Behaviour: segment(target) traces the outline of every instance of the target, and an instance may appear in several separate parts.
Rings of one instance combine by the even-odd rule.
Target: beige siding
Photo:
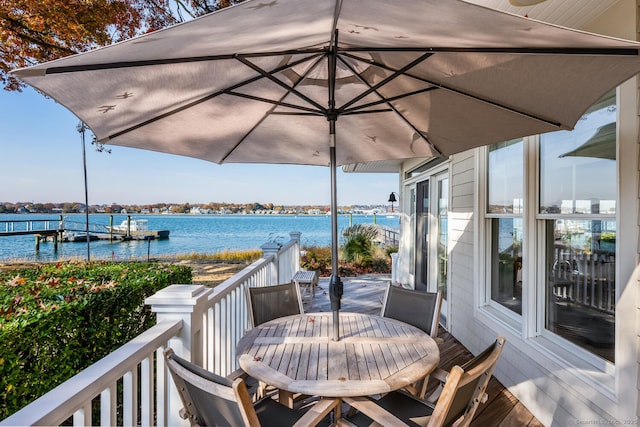
[[[449,326],[449,331],[461,341],[469,341],[462,336],[472,330],[473,316],[466,317],[473,312],[474,256],[474,249],[473,218],[475,198],[474,192],[475,184],[474,158],[473,151],[468,151],[451,157],[450,169],[451,181],[451,203],[449,217],[450,265]]]

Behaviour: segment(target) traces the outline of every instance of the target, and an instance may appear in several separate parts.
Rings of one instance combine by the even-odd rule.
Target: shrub
[[[344,260],[348,262],[352,262],[363,266],[367,266],[371,264],[376,246],[375,242],[378,232],[375,226],[368,224],[357,224],[346,228],[343,232],[343,242],[341,248]]]
[[[350,261],[343,259],[339,259],[339,276],[353,276],[371,273],[389,273],[391,270],[391,262],[390,253],[397,252],[397,247],[381,247],[372,242],[368,257],[354,251]],[[331,274],[331,247],[304,247],[301,259],[301,266],[306,269],[316,271],[322,276],[325,277]],[[344,254],[345,250],[343,245],[340,252]]]
[[[191,267],[163,264],[94,262],[90,263],[58,263],[0,273],[0,419],[6,417],[129,341],[155,324],[155,317],[144,303],[144,299],[172,283],[191,283]]]
[[[322,276],[326,276],[330,274],[331,270],[331,247],[305,247],[301,259],[301,267],[308,270],[317,271]]]

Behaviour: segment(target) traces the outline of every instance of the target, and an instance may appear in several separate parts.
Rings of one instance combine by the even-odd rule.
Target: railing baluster
[[[160,347],[155,351],[156,355],[156,409],[155,413],[156,417],[156,426],[163,426],[167,425],[166,420],[167,420],[166,411],[167,407],[166,402],[167,389],[168,390],[166,377],[167,373],[164,356],[164,348]]]
[[[154,385],[153,354],[152,352],[148,357],[142,360],[141,365],[141,382],[140,405],[141,417],[140,424],[143,426],[153,426],[153,408],[154,400],[153,395]]]
[[[207,310],[207,345],[204,350],[207,352],[207,356],[205,360],[207,361],[207,369],[213,372],[215,370],[214,361],[215,363],[214,357],[215,353],[213,350],[216,344],[215,341],[215,335],[214,331],[215,325],[215,318],[216,314],[215,305]]]
[[[236,355],[236,344],[243,335],[239,332],[238,317],[238,313],[240,309],[239,303],[241,299],[240,296],[243,291],[243,287],[237,287],[230,295],[232,306],[232,311],[229,316],[230,328],[229,326],[230,336],[230,356],[229,372],[233,372],[237,368]]]
[[[210,355],[211,365],[211,370],[214,372],[220,372],[219,361],[215,356],[220,351],[219,340],[220,310],[220,303],[218,302],[212,307],[213,313],[212,318],[213,338],[212,347],[209,349],[213,354]]]
[[[85,403],[82,407],[73,414],[73,426],[76,427],[81,427],[79,426],[86,427],[91,426],[91,419],[92,415],[91,406],[91,401]]]
[[[117,418],[117,383],[114,383],[100,393],[100,426],[112,426],[116,425]]]
[[[228,347],[228,325],[229,303],[229,296],[227,295],[223,301],[221,301],[221,327],[219,331],[220,339],[220,351],[217,355],[220,360],[220,368],[223,375],[227,374],[228,360],[227,362],[229,348]]]
[[[123,426],[130,426],[137,425],[137,365],[134,370],[127,372],[123,377]]]

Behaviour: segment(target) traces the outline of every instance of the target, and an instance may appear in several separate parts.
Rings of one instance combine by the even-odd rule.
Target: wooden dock
[[[56,251],[59,242],[86,242],[88,236],[90,241],[101,240],[117,241],[138,240],[148,240],[165,239],[169,237],[169,230],[151,230],[145,229],[139,230],[135,229],[109,226],[98,224],[91,224],[87,226],[86,222],[72,221],[60,215],[58,218],[46,219],[6,220],[0,220],[0,237],[6,237],[30,235],[35,235],[35,250],[39,250],[41,241],[53,240]],[[142,223],[146,224],[146,220],[138,220]],[[135,221],[128,218],[128,222]]]
[[[524,426],[537,427],[544,426],[493,376],[487,389],[488,401],[479,407],[471,424],[472,427],[499,427]],[[355,278],[342,278],[344,285],[344,291],[341,310],[371,314],[380,314],[384,294],[387,284],[390,280],[390,275],[369,275]],[[439,337],[443,339],[443,343],[439,345],[441,355],[439,367],[446,371],[450,370],[452,366],[463,364],[474,356],[448,332],[440,326]],[[303,301],[305,312],[331,311],[330,302],[328,296],[328,278],[320,278],[318,289],[313,299],[306,297]]]

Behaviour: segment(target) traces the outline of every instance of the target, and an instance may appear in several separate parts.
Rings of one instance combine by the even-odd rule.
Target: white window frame
[[[537,354],[541,361],[560,381],[577,390],[584,390],[585,385],[597,393],[595,399],[600,407],[616,407],[629,390],[628,385],[635,384],[640,370],[635,361],[636,352],[632,351],[634,363],[630,366],[620,359],[633,340],[636,329],[631,332],[622,324],[630,321],[630,314],[622,319],[618,305],[627,280],[634,284],[626,290],[633,301],[637,301],[637,274],[633,271],[638,264],[638,228],[636,220],[640,212],[635,204],[632,208],[630,194],[638,195],[637,156],[638,148],[630,144],[622,147],[618,144],[616,215],[600,215],[603,220],[615,220],[618,233],[616,244],[616,309],[615,344],[616,364],[612,363],[546,329],[545,320],[545,265],[535,261],[544,258],[544,222],[549,219],[593,219],[577,215],[561,215],[539,214],[540,136],[524,137],[524,165],[525,177],[523,226],[523,272],[522,316],[491,300],[490,264],[489,260],[491,243],[489,222],[504,215],[487,213],[487,187],[488,147],[476,148],[476,168],[477,172],[476,201],[477,213],[475,243],[478,249],[476,267],[482,284],[475,296],[474,315],[490,327],[510,332],[522,339],[529,355]],[[621,130],[620,104],[621,91],[618,87],[618,134]],[[626,180],[621,177],[624,172],[637,174]],[[624,252],[636,254],[634,258],[621,256]],[[632,85],[638,81],[633,79],[625,84]],[[639,118],[634,117],[636,127]],[[629,375],[629,369],[633,369],[633,375]],[[622,233],[625,229],[634,231]]]

